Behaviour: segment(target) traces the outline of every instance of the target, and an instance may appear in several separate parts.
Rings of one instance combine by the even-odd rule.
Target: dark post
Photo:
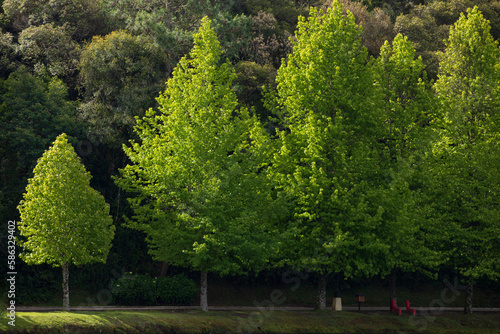
[[[358,302],[358,312],[360,312],[361,303],[364,302],[365,302],[365,295],[363,294],[358,294],[356,295],[355,296],[355,301]]]

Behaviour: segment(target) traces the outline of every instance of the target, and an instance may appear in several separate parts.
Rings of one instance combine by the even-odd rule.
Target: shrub
[[[170,277],[162,277],[158,278],[156,283],[157,291],[157,302],[162,304],[179,305],[188,305],[192,303],[195,299],[197,295],[197,289],[194,281],[181,274]]]
[[[155,303],[156,299],[156,292],[155,281],[150,276],[128,273],[126,273],[113,284],[112,292],[115,302],[115,303],[125,305],[151,305]]]

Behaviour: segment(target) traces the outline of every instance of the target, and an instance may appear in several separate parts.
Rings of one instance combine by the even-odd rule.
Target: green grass
[[[150,333],[236,333],[240,332],[263,333],[367,333],[375,334],[382,333],[428,333],[445,334],[468,333],[491,334],[500,333],[500,316],[496,315],[464,315],[456,313],[446,313],[433,318],[420,316],[414,317],[385,314],[360,314],[353,312],[335,312],[331,311],[297,312],[271,311],[265,313],[240,311],[236,312],[205,312],[197,311],[175,312],[147,311],[108,311],[106,312],[58,312],[42,313],[20,312],[16,313],[16,327],[8,326],[5,320],[0,325],[0,332],[5,333],[137,333],[145,334]]]

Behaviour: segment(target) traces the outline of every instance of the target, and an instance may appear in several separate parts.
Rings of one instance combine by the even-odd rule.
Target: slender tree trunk
[[[397,274],[395,269],[392,270],[390,281],[391,279],[391,299],[397,300],[396,286],[396,282]]]
[[[466,299],[464,311],[465,314],[471,314],[472,312],[473,291],[473,289],[474,283],[471,281],[469,281],[467,286],[466,293]]]
[[[62,287],[63,289],[63,311],[70,311],[69,289],[69,270],[68,265],[69,264],[65,263],[62,265],[63,281]]]
[[[161,266],[160,270],[159,277],[165,277],[168,271],[169,265],[168,263],[163,261],[162,263],[161,261]]]
[[[206,271],[201,271],[200,290],[200,306],[202,311],[208,311],[208,298],[207,294],[208,286],[208,276]]]
[[[318,288],[317,305],[317,309],[322,310],[326,309],[326,296],[327,278],[327,274],[323,272],[320,275],[318,283]]]
[[[116,202],[117,202],[116,207],[116,212],[114,222],[115,226],[119,216],[120,210],[121,192],[121,187],[118,187],[117,199]],[[123,155],[121,166],[121,168],[124,168],[126,165],[126,157],[127,156]]]

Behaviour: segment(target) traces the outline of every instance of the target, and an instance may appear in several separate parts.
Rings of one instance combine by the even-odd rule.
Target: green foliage
[[[107,28],[108,21],[104,9],[101,5],[98,0],[44,0],[40,1],[36,0],[4,0],[3,7],[6,16],[13,30],[18,32],[30,26],[37,26],[52,23],[56,26],[64,27],[74,40],[79,41],[83,41],[89,39],[93,36],[102,34],[107,32]]]
[[[360,38],[361,30],[355,23],[352,14],[344,16],[341,6],[336,0],[326,14],[312,8],[308,19],[300,18],[293,45],[293,51],[278,71],[277,82],[277,101],[283,110],[283,125],[286,130],[279,134],[280,149],[275,155],[271,167],[272,177],[278,184],[279,191],[294,203],[293,217],[285,229],[290,235],[289,255],[284,256],[291,264],[305,267],[323,274],[343,272],[347,277],[360,274],[377,274],[378,268],[374,259],[382,246],[373,236],[373,231],[380,222],[380,210],[367,202],[366,190],[374,168],[369,147],[372,143],[374,126],[377,116],[370,104],[372,92],[370,70],[367,64],[367,50],[362,47]]]
[[[155,105],[153,96],[161,89],[168,74],[166,66],[167,60],[163,52],[147,37],[134,36],[124,31],[118,31],[103,37],[94,37],[91,42],[82,52],[79,66],[82,91],[85,100],[79,107],[79,117],[88,125],[90,137],[113,146],[120,145],[130,138],[135,121],[134,116],[143,116],[143,111]]]
[[[18,208],[22,220],[18,223],[19,233],[23,238],[18,241],[24,250],[19,256],[29,264],[38,264],[45,263],[57,266],[67,263],[72,263],[78,265],[93,262],[105,262],[114,234],[114,228],[109,212],[109,207],[102,196],[90,187],[89,183],[91,177],[79,160],[71,145],[67,141],[67,137],[64,133],[56,139],[53,145],[39,160],[33,172],[35,176],[30,179],[24,197]]]
[[[213,28],[218,37],[221,47],[224,51],[224,56],[234,63],[235,62],[243,59],[246,55],[246,51],[249,45],[251,37],[251,29],[253,22],[251,18],[244,15],[231,16],[228,14],[219,13],[214,20]]]
[[[431,132],[429,128],[432,113],[436,106],[432,93],[431,86],[427,81],[424,64],[421,57],[416,58],[413,45],[399,33],[391,44],[387,41],[381,48],[380,55],[373,63],[375,95],[382,113],[379,125],[378,148],[380,162],[377,187],[372,187],[372,205],[378,205],[384,208],[382,218],[384,222],[375,233],[387,246],[385,260],[378,265],[383,275],[398,271],[421,271],[433,276],[433,270],[441,263],[438,253],[432,249],[428,236],[429,226],[426,220],[422,219],[420,191],[421,168],[428,144]]]
[[[170,58],[176,62],[192,47],[192,32],[197,26],[200,20],[203,16],[203,10],[206,8],[208,1],[170,1],[166,4],[164,0],[120,0],[118,1],[105,1],[106,5],[117,29],[125,29],[135,35],[142,35],[150,37],[160,47],[168,53]]]
[[[500,155],[498,144],[499,133],[498,120],[500,113],[500,95],[499,86],[500,76],[498,43],[491,37],[489,24],[476,7],[467,11],[467,16],[462,14],[450,32],[446,50],[442,57],[439,78],[434,87],[441,104],[435,122],[439,127],[440,139],[435,143],[433,160],[429,160],[433,175],[431,189],[439,200],[431,205],[435,211],[433,218],[449,225],[445,235],[444,250],[449,252],[453,264],[457,270],[469,280],[473,282],[482,277],[497,279],[500,275],[500,265],[497,255],[499,251],[497,241],[500,236],[498,200],[498,170]]]
[[[156,284],[157,302],[161,304],[174,305],[189,305],[193,303],[198,293],[195,282],[194,281],[181,274],[170,277],[161,277],[156,279]]]
[[[204,16],[208,16],[212,18],[218,13],[222,11],[227,12],[232,1],[188,0],[172,0],[167,3],[161,0],[120,0],[116,1],[107,1],[106,5],[110,8],[112,17],[128,30],[134,33],[143,34],[149,31],[157,31],[157,26],[163,26],[169,30],[173,30],[192,31],[198,28],[201,20]]]
[[[27,179],[31,174],[37,160],[61,132],[66,132],[73,138],[79,134],[78,127],[75,121],[76,108],[75,103],[68,100],[66,85],[60,80],[56,78],[45,81],[33,76],[23,67],[9,75],[8,80],[0,81],[0,176],[1,188],[4,195],[2,217],[17,217],[16,207],[20,201],[27,183]]]
[[[13,43],[13,35],[9,33],[6,33],[0,30],[0,77],[7,78],[10,74],[12,72],[17,68],[18,64],[16,57],[15,45]]]
[[[148,275],[142,275],[129,273],[125,273],[122,277],[113,283],[112,292],[115,303],[122,305],[154,305],[156,300],[156,291],[155,280]]]
[[[175,64],[192,48],[193,34],[200,25],[201,20],[205,15],[212,19],[214,28],[220,35],[223,48],[230,59],[238,59],[247,42],[250,25],[250,19],[243,15],[233,15],[230,11],[234,1],[187,0],[174,0],[167,3],[162,0],[120,0],[118,1],[105,1],[106,5],[110,10],[110,14],[118,28],[124,28],[131,33],[150,37],[162,49],[168,54],[170,59]]]
[[[183,58],[175,69],[172,77],[167,83],[167,90],[157,99],[160,105],[159,112],[150,109],[144,118],[139,120],[135,131],[141,140],[124,149],[132,163],[122,170],[122,178],[118,180],[120,186],[136,196],[130,202],[136,214],[130,225],[146,232],[151,253],[155,259],[198,270],[218,272],[223,275],[258,270],[266,265],[268,259],[275,251],[268,225],[276,213],[270,206],[271,201],[266,176],[260,169],[265,165],[269,147],[267,135],[255,117],[250,117],[247,110],[243,108],[237,109],[237,100],[231,85],[236,73],[227,62],[220,65],[222,52],[208,19],[204,19],[199,31],[195,36],[195,45],[189,56]]]
[[[78,45],[73,41],[68,33],[66,28],[60,26],[56,27],[52,23],[39,26],[31,26],[23,30],[19,35],[18,46],[17,50],[22,59],[23,63],[34,70],[37,75],[44,76],[64,78],[68,82],[70,78],[74,77],[77,65],[77,60],[80,54]]]

